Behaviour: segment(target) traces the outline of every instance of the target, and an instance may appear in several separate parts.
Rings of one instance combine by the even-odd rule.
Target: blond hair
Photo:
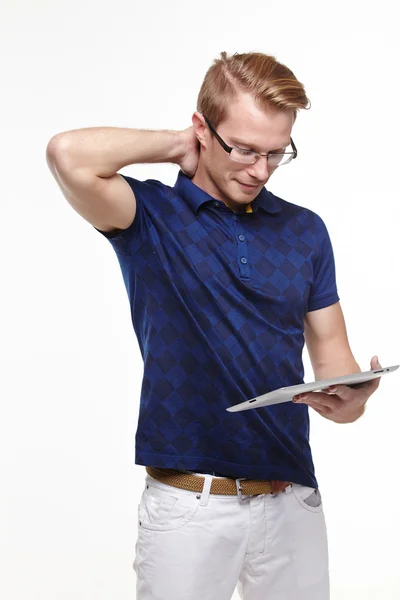
[[[293,110],[295,119],[300,108],[307,109],[309,104],[303,84],[299,82],[291,70],[276,60],[274,56],[256,52],[240,54],[236,53],[229,57],[226,52],[220,52],[220,59],[215,59],[205,76],[197,99],[197,111],[205,115],[216,128],[225,117],[228,103],[241,92],[251,93],[256,103],[264,110],[273,109],[285,111]]]

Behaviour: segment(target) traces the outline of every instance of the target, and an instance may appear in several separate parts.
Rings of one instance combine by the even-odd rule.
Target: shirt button
[[[241,233],[239,236],[238,235],[240,241],[244,241],[245,238],[244,237]]]
[[[219,207],[219,203],[218,202],[214,202],[214,207],[218,208]]]
[[[243,257],[240,259],[243,264],[246,264],[247,263],[247,259],[244,257]]]

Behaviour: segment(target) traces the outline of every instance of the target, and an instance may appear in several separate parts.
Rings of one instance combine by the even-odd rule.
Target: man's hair
[[[236,53],[229,57],[226,52],[220,52],[220,59],[215,59],[212,65],[207,71],[198,96],[197,105],[197,111],[207,117],[215,128],[225,119],[229,102],[235,98],[239,92],[251,93],[257,105],[264,110],[272,109],[286,111],[293,110],[295,120],[300,108],[309,108],[309,100],[306,95],[303,84],[299,82],[291,70],[276,60],[274,56],[256,52],[240,54]]]

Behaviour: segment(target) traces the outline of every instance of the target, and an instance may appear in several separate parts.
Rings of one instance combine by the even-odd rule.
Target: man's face
[[[221,146],[207,126],[204,132],[204,144],[201,155],[201,170],[204,174],[198,184],[214,197],[223,201],[234,211],[245,210],[245,205],[251,202],[260,192],[274,171],[267,162],[266,157],[260,157],[255,164],[244,164],[232,161],[227,153]],[[234,146],[263,153],[274,151],[283,151],[288,145],[290,150],[290,139],[294,118],[293,112],[274,111],[266,112],[257,107],[250,95],[241,93],[236,100],[232,101],[229,105],[226,117],[216,128],[217,133],[230,146]],[[196,177],[192,180],[196,183]]]

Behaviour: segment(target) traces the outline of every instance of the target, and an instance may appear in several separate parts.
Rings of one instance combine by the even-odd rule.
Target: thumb
[[[378,356],[375,355],[371,360],[371,370],[373,370],[381,368],[381,365],[379,361]]]

